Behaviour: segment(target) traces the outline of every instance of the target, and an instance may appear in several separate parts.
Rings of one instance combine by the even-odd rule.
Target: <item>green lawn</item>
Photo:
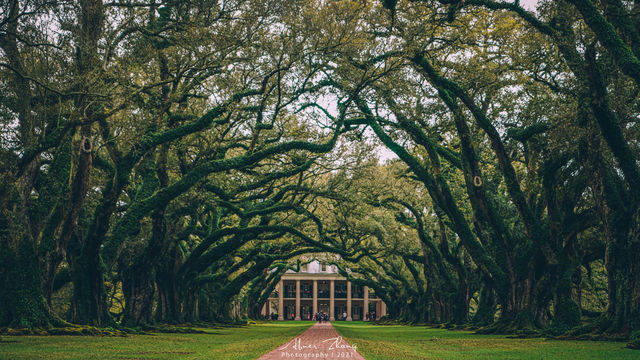
[[[299,334],[310,326],[312,321],[300,322],[277,322],[256,324],[244,327],[213,329],[204,329],[208,334],[170,334],[136,335],[125,337],[57,336],[2,336],[0,343],[0,359],[88,359],[92,360],[105,359],[255,359]]]
[[[333,325],[346,341],[352,344],[357,344],[357,351],[368,360],[408,359],[554,359],[582,360],[587,359],[640,359],[640,351],[623,348],[626,343],[612,342],[572,341],[545,340],[540,338],[532,339],[510,339],[505,336],[487,335],[476,335],[470,332],[439,329],[417,326],[382,326],[359,322],[334,322]]]
[[[294,322],[289,321],[256,324],[238,328],[204,329],[207,334],[171,334],[133,335],[125,338],[115,337],[67,336],[3,336],[0,342],[0,359],[177,359],[255,359],[299,334],[313,323],[308,321]],[[361,322],[333,322],[334,326],[347,341],[357,345],[357,349],[367,360],[386,359],[566,359],[574,360],[591,359],[640,359],[640,351],[625,349],[622,342],[557,341],[541,339],[509,339],[505,336],[475,335],[469,332],[444,330],[415,326],[379,326]]]

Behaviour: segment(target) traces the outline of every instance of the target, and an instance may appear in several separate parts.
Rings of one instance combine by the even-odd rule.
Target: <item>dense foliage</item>
[[[472,324],[497,332],[546,330],[550,334],[612,333],[627,336],[640,329],[640,181],[638,103],[640,84],[640,2],[617,0],[540,0],[536,13],[522,8],[518,1],[469,0],[359,1],[100,1],[0,1],[0,280],[0,327],[46,327],[79,324],[122,326],[203,321],[226,321],[236,317],[256,317],[283,273],[319,256],[333,262],[350,281],[371,287],[388,305],[389,317],[412,322]]]

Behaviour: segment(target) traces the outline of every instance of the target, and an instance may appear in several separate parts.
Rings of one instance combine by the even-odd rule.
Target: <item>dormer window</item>
[[[327,265],[325,264],[321,264],[321,270],[322,272],[326,272],[327,270]]]

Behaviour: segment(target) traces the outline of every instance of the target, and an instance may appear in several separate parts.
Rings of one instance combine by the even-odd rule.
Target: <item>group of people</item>
[[[314,320],[320,323],[325,322],[327,322],[329,319],[329,315],[323,312],[318,312],[313,315],[313,320]]]

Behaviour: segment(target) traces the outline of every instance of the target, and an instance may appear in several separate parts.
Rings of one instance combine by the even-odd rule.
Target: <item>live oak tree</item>
[[[156,322],[227,321],[245,314],[257,316],[284,272],[325,253],[353,283],[370,286],[387,303],[390,317],[407,321],[488,324],[486,331],[528,331],[543,329],[558,335],[580,326],[585,292],[600,294],[584,276],[606,270],[606,310],[594,326],[579,330],[627,334],[639,327],[639,189],[637,103],[639,74],[638,4],[626,1],[543,0],[534,14],[513,1],[473,0],[405,1],[164,1],[32,1],[3,1],[0,22],[0,174],[0,326],[43,327],[77,324],[141,326]],[[69,313],[55,315],[52,295],[65,283],[71,292]],[[383,165],[373,155],[381,144],[398,158]]]
[[[446,322],[464,323],[468,320],[470,298],[480,285],[479,279],[472,279],[474,266],[458,241],[438,227],[433,207],[428,198],[427,192],[421,183],[407,176],[407,170],[400,162],[396,161],[385,165],[369,165],[353,176],[349,201],[358,207],[338,206],[337,216],[344,219],[341,223],[342,233],[353,238],[346,246],[363,246],[368,250],[363,258],[356,263],[345,261],[337,262],[342,274],[354,283],[369,286],[387,305],[388,316],[410,322],[442,323]]]
[[[638,72],[637,3],[614,0],[597,3],[592,1],[549,1],[541,5],[539,16],[523,9],[518,2],[506,3],[491,1],[440,1],[449,4],[451,17],[455,17],[456,10],[467,7],[482,7],[492,10],[507,10],[521,18],[554,45],[576,82],[571,88],[576,102],[575,117],[577,125],[583,127],[585,133],[581,139],[582,164],[591,174],[590,185],[604,231],[606,243],[606,265],[609,283],[609,300],[607,311],[598,327],[600,331],[615,332],[627,332],[638,328],[638,258],[638,200],[637,191],[638,173],[637,152],[632,141],[635,131],[626,119],[634,112],[633,107],[617,101],[618,97],[630,99],[636,96],[629,90],[638,88]],[[577,33],[575,24],[584,24],[588,30]]]
[[[3,144],[2,189],[0,197],[2,205],[2,240],[0,244],[3,266],[1,283],[4,289],[2,297],[3,306],[0,323],[22,326],[38,326],[61,323],[60,319],[51,314],[43,296],[49,297],[57,266],[64,257],[73,229],[77,224],[88,187],[89,170],[91,166],[92,136],[91,127],[97,120],[97,99],[101,98],[96,89],[102,85],[95,75],[99,64],[97,57],[97,41],[102,29],[102,7],[100,2],[87,1],[67,8],[57,3],[8,1],[3,4],[2,34],[3,68],[7,96],[3,102]],[[65,35],[56,36],[49,33],[40,18],[53,17],[61,10],[68,10],[69,17],[58,17],[59,25],[68,29]]]
[[[635,328],[633,312],[634,277],[637,273],[629,254],[635,254],[633,236],[637,201],[633,195],[637,164],[632,160],[635,156],[632,145],[627,141],[618,114],[627,112],[619,105],[614,110],[608,97],[605,80],[617,78],[602,72],[616,73],[595,57],[600,51],[595,41],[599,41],[605,50],[601,58],[611,59],[629,79],[621,86],[613,88],[625,95],[634,78],[634,15],[619,1],[603,2],[603,13],[591,2],[551,2],[540,7],[541,17],[526,11],[517,2],[469,1],[441,1],[447,8],[446,22],[437,16],[437,5],[401,6],[395,2],[382,4],[392,9],[390,30],[408,38],[404,49],[386,52],[393,56],[405,54],[413,65],[438,93],[455,120],[461,148],[462,165],[474,214],[475,235],[485,244],[495,239],[507,244],[516,240],[539,253],[531,259],[540,258],[546,266],[533,265],[539,274],[529,272],[526,287],[511,293],[520,296],[531,290],[535,292],[512,304],[503,302],[503,317],[510,318],[518,328],[531,322],[543,327],[547,303],[553,299],[556,315],[554,321],[556,327],[565,328],[579,324],[579,313],[571,296],[571,283],[581,259],[589,249],[577,249],[581,231],[603,224],[607,241],[606,263],[609,270],[609,285],[626,284],[615,290],[611,287],[609,309],[599,329],[614,332],[626,332]],[[470,70],[464,54],[453,61],[439,55],[449,56],[452,47],[459,54],[487,41],[473,32],[464,32],[474,26],[459,27],[458,20],[465,24],[484,21],[485,12],[468,11],[474,7],[492,10],[511,10],[546,38],[537,37],[537,41],[551,40],[546,49],[557,50],[567,67],[558,67],[556,57],[535,58],[522,64],[522,58],[513,54],[505,58],[502,51],[514,41],[501,38],[501,32],[493,29],[485,51],[475,56],[491,55],[482,66],[495,66],[494,72],[507,74],[506,82],[512,89],[501,93],[500,104],[516,85],[523,86],[522,70],[556,96],[561,96],[576,108],[559,107],[569,118],[578,119],[571,130],[582,142],[563,147],[534,147],[536,134],[552,135],[557,123],[538,123],[518,129],[510,129],[509,134],[524,150],[525,170],[541,169],[533,173],[514,171],[513,158],[489,112],[497,105],[491,86],[482,85],[483,79],[472,74],[472,82],[456,79],[456,67],[464,64],[464,71]],[[437,175],[433,182],[415,157],[404,151],[384,132],[385,116],[375,117],[365,102],[375,103],[376,97],[362,99],[361,109],[368,118],[368,123],[387,144],[426,182],[432,182],[432,196],[445,195],[443,210],[458,221],[452,223],[475,259],[498,287],[513,286],[521,275],[514,276],[513,265],[523,263],[519,258],[509,267],[509,254],[505,258],[510,281],[475,242],[464,221],[455,212],[455,206],[446,200],[448,189],[438,180],[439,156],[423,124],[413,119],[416,115],[403,114],[397,82],[377,92],[394,116],[398,127],[406,131],[415,143],[425,147]],[[486,182],[480,172],[476,150],[465,117],[470,117],[485,134],[503,177],[506,194],[515,208],[526,237],[522,240],[508,231],[481,189]],[[572,24],[578,21],[569,3],[573,4],[593,34],[577,35]],[[624,233],[625,240],[606,229],[612,213],[626,225],[616,227]],[[627,191],[631,206],[613,200]],[[502,107],[504,113],[496,112],[497,118],[519,114]],[[428,22],[418,19],[426,11],[432,11]],[[517,179],[523,176],[532,178],[523,187]],[[543,154],[544,163],[531,157],[537,153]],[[558,181],[562,176],[570,176],[561,188]],[[505,73],[500,67],[520,71],[515,74]],[[496,19],[504,18],[504,12],[494,12]],[[515,27],[511,37],[517,38],[519,27]],[[611,152],[602,150],[603,139]],[[575,208],[581,201],[585,206],[580,211]],[[588,189],[594,196],[583,197]],[[442,32],[443,36],[423,36]],[[627,264],[616,270],[616,264]],[[623,248],[623,252],[612,251]]]
[[[75,13],[64,13],[65,8],[46,7],[41,12],[11,2],[6,8],[17,13],[5,23],[6,57],[15,64],[6,63],[7,74],[17,79],[11,92],[28,108],[9,108],[18,118],[22,117],[23,143],[6,153],[7,162],[3,201],[4,215],[3,256],[7,257],[3,279],[8,290],[24,283],[32,289],[3,292],[8,304],[24,305],[15,299],[34,299],[27,309],[8,308],[2,323],[26,326],[49,323],[41,297],[35,252],[37,245],[53,242],[57,255],[46,268],[52,275],[66,254],[75,293],[70,318],[73,322],[103,325],[112,323],[106,304],[104,277],[116,260],[121,244],[139,231],[139,221],[148,216],[154,217],[154,232],[148,258],[157,257],[152,248],[163,242],[163,213],[169,203],[212,173],[250,168],[267,159],[291,151],[326,152],[334,146],[341,125],[337,122],[325,141],[297,141],[296,136],[278,122],[288,116],[286,108],[301,95],[318,90],[316,74],[322,65],[309,66],[307,71],[292,72],[293,64],[308,60],[316,49],[303,47],[292,53],[300,43],[293,33],[289,39],[265,31],[275,18],[268,18],[284,8],[241,1],[213,11],[208,7],[186,9],[178,4],[162,7],[114,3],[106,7],[100,2],[82,2],[74,8]],[[18,21],[37,20],[37,16],[60,13],[59,25],[75,29],[78,73],[70,96],[21,70],[22,55],[14,51],[18,40],[28,49],[32,41],[17,36]],[[26,224],[26,211],[38,208],[29,203],[39,157],[59,145],[61,159],[44,168],[43,180],[56,180],[47,170],[61,172],[55,184],[46,184],[49,191],[70,179],[69,205],[60,202],[52,208],[44,234]],[[37,86],[69,100],[70,118],[53,118],[55,127],[44,131],[35,127],[31,107],[33,97],[25,93],[30,86]],[[210,133],[201,140],[218,142],[209,149],[190,149],[179,144],[176,158],[169,157],[171,143],[206,130]],[[106,17],[119,17],[127,20],[110,30],[111,41],[98,50],[95,45],[105,33],[100,26]],[[17,269],[31,266],[28,281],[14,282],[15,276],[9,269]],[[223,28],[226,33],[225,41],[204,35],[193,40],[193,33],[206,28],[217,37]],[[256,52],[273,40],[273,53],[266,57]],[[179,168],[179,178],[169,176],[170,162]],[[94,88],[106,91],[105,84],[110,84],[109,94],[93,94]],[[39,143],[32,139],[39,133],[49,137]],[[57,116],[64,113],[51,107],[45,109]],[[40,46],[57,49],[62,46],[47,43]],[[13,130],[15,124],[9,120],[5,128]],[[79,27],[74,27],[74,15],[78,15]],[[23,233],[30,228],[36,235]],[[49,201],[46,195],[35,199]],[[19,255],[12,260],[11,250]]]
[[[511,57],[511,62],[500,63],[500,56],[505,57],[503,49],[512,45],[507,42],[496,52],[491,42],[494,36],[500,38],[502,24],[492,25],[495,34],[478,38],[472,27],[458,29],[457,24],[447,26],[450,16],[442,19],[433,14],[429,26],[419,20],[419,16],[430,16],[429,7],[406,9],[406,14],[396,9],[393,29],[404,36],[401,41],[387,46],[386,52],[353,65],[354,71],[366,71],[404,57],[408,60],[409,70],[394,71],[402,75],[385,85],[373,85],[371,94],[356,101],[365,118],[359,124],[369,126],[383,142],[403,160],[428,189],[442,219],[459,237],[494,289],[502,306],[501,324],[497,329],[544,327],[548,326],[549,306],[552,301],[557,311],[554,325],[558,327],[575,326],[580,322],[578,307],[570,297],[570,281],[579,264],[575,248],[579,233],[594,225],[592,208],[579,209],[576,205],[585,190],[584,175],[574,175],[575,181],[558,188],[558,168],[571,163],[569,155],[543,163],[537,161],[536,154],[543,153],[548,157],[549,150],[533,145],[541,143],[532,136],[546,132],[548,125],[543,122],[511,129],[511,146],[496,129],[514,125],[501,123],[507,102],[512,100],[496,97],[498,91],[508,95],[516,84],[528,85],[507,71],[522,66]],[[431,59],[443,56],[440,67],[455,70],[456,64],[467,64],[464,56],[451,63],[446,57],[453,51],[475,53],[477,48],[480,57],[490,54],[498,80],[476,76],[469,85],[463,85],[442,75]],[[468,195],[473,213],[473,226],[459,205],[460,200],[451,182],[443,173],[441,161],[448,161],[463,172]],[[442,129],[442,112],[434,112],[433,102],[426,99],[436,95],[445,105],[455,125],[454,142],[446,141],[444,147],[437,142],[445,139],[435,132]],[[499,177],[489,178],[483,175],[480,151],[490,152],[495,161],[492,165]],[[477,139],[468,124],[471,118],[487,140]],[[491,198],[486,192],[486,187],[503,191],[503,198]],[[415,82],[416,89],[403,87],[401,77]],[[506,113],[520,123],[525,123],[517,110]],[[566,203],[558,203],[558,190],[566,192]],[[457,155],[446,148],[453,145],[461,147]],[[433,92],[425,91],[421,78],[427,81]],[[424,155],[415,154],[415,145],[424,149]],[[525,167],[518,171],[515,162],[523,162]],[[487,81],[498,81],[499,86],[485,85]],[[404,146],[395,139],[411,139]],[[520,159],[518,148],[523,145],[525,152]],[[477,27],[486,27],[486,23],[478,22]],[[515,144],[515,151],[506,151]],[[425,38],[424,33],[434,34]]]

